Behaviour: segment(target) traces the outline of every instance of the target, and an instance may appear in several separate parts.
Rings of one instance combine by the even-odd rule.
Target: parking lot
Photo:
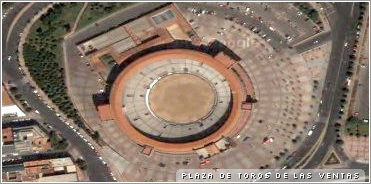
[[[274,13],[282,8],[271,5],[272,12],[261,18],[257,18],[259,11],[263,11],[258,3],[253,17],[244,13],[228,7],[220,6],[216,3],[211,4],[205,3],[178,3],[176,4],[199,37],[204,45],[210,45],[213,41],[217,41],[226,46],[242,59],[237,63],[248,76],[253,86],[253,97],[259,102],[253,105],[252,116],[247,120],[246,125],[236,137],[232,137],[234,147],[229,150],[210,158],[207,162],[201,164],[197,154],[177,155],[155,152],[149,157],[140,153],[142,148],[128,139],[114,121],[108,121],[101,124],[92,99],[92,94],[101,93],[103,86],[99,75],[92,72],[88,66],[77,56],[72,56],[70,75],[76,77],[70,82],[73,89],[71,95],[78,100],[77,107],[92,128],[100,133],[101,138],[110,145],[111,151],[103,151],[102,156],[108,164],[114,166],[113,170],[123,176],[119,181],[175,181],[175,172],[179,168],[277,168],[283,166],[287,157],[295,153],[293,152],[304,138],[311,135],[308,131],[316,131],[310,123],[314,121],[317,116],[315,105],[319,99],[312,97],[313,89],[313,75],[302,55],[297,54],[295,50],[289,48],[290,44],[311,34],[300,29],[301,26],[306,30],[309,26],[307,22],[303,22],[296,17],[297,12],[293,11],[278,16]],[[283,23],[286,18],[291,19],[296,23]],[[282,26],[270,23],[272,21],[282,21]],[[292,35],[292,41],[286,42],[291,38],[285,39],[286,34]]]

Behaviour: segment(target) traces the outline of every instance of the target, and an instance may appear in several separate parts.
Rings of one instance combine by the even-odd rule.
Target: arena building
[[[133,142],[143,147],[142,153],[148,155],[154,150],[160,152],[176,154],[197,153],[203,157],[208,157],[228,149],[231,145],[229,138],[235,136],[245,124],[252,107],[249,96],[253,93],[252,86],[245,72],[235,59],[222,51],[211,54],[200,48],[200,39],[174,4],[169,4],[101,34],[79,43],[77,47],[82,57],[86,57],[90,63],[92,70],[107,78],[111,75],[114,67],[120,68],[119,74],[114,75],[113,79],[107,90],[107,102],[96,104],[100,120],[104,123],[108,121],[116,123],[124,134]],[[157,46],[174,43],[180,40],[188,44],[193,48],[175,46],[152,49]]]
[[[109,96],[109,102],[98,106],[97,108],[102,121],[115,121],[126,135],[133,141],[147,149],[152,149],[168,153],[187,153],[195,151],[206,157],[227,149],[230,145],[228,141],[229,137],[236,133],[246,119],[251,108],[246,101],[246,96],[252,91],[248,81],[243,81],[234,70],[239,65],[224,53],[220,53],[213,57],[205,53],[193,50],[181,49],[171,49],[151,53],[138,59],[125,68],[114,81]]]

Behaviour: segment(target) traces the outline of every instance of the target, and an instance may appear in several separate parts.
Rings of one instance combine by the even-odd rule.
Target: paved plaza
[[[103,151],[102,154],[116,175],[120,177],[119,181],[175,181],[175,173],[178,168],[223,168],[227,169],[250,168],[277,168],[283,166],[286,158],[291,155],[305,138],[309,129],[316,118],[319,98],[316,94],[321,90],[314,90],[314,80],[323,81],[324,73],[326,69],[327,52],[331,45],[327,44],[310,53],[298,54],[294,49],[282,48],[278,50],[268,41],[244,26],[231,20],[227,20],[223,14],[216,13],[216,15],[205,14],[197,15],[188,10],[194,4],[186,3],[176,3],[177,7],[201,40],[201,45],[210,46],[213,42],[218,41],[234,52],[240,59],[229,69],[242,78],[250,84],[249,92],[244,91],[244,95],[251,95],[257,102],[252,104],[251,113],[241,115],[240,119],[243,123],[238,131],[231,134],[231,148],[209,158],[209,163],[200,165],[200,157],[196,152],[185,154],[172,154],[154,151],[149,155],[141,154],[143,147],[135,143],[123,132],[114,120],[101,121],[91,97],[105,87],[99,76],[84,64],[89,61],[84,58],[80,61],[69,61],[70,72],[71,94],[79,111],[92,128],[100,133],[102,139],[108,146],[104,148],[112,151]],[[185,112],[185,117],[175,117],[160,111],[169,107],[146,103],[146,94],[153,103],[163,100],[171,100],[171,95],[155,87],[162,87],[161,80],[165,81],[169,73],[184,72],[186,66],[188,72],[203,73],[202,77],[213,84],[223,84],[224,78],[210,69],[205,69],[206,65],[200,66],[196,63],[189,62],[185,65],[175,61],[158,62],[156,66],[143,67],[142,71],[133,74],[132,81],[126,84],[126,90],[122,100],[129,120],[142,131],[147,133],[169,137],[183,136],[196,133],[210,126],[205,120],[203,127],[189,127],[188,131],[177,130],[176,126],[166,127],[162,121],[158,121],[158,117],[173,122],[181,122],[192,121]],[[212,85],[200,84],[205,86],[204,94],[198,92],[196,97],[189,92],[190,98],[203,98],[196,103],[205,103],[202,111],[197,110],[196,119],[208,113],[211,104],[219,104],[210,112],[219,112],[207,117],[213,122],[222,116],[230,96],[219,94],[228,94],[229,89],[228,85]],[[304,32],[299,30],[292,33],[297,39],[309,36],[314,32]],[[152,98],[147,86],[153,84],[153,93],[160,93],[164,96],[156,95]],[[273,142],[262,144],[265,137],[271,137]],[[155,112],[146,112],[149,104]],[[308,25],[299,21],[304,30]],[[224,103],[216,103],[215,98]],[[174,115],[178,109],[174,105]],[[208,94],[209,98],[199,97]],[[193,114],[191,107],[188,113]],[[280,25],[271,25],[278,28]],[[195,103],[188,106],[194,107]],[[178,126],[189,126],[186,124]],[[165,76],[160,78],[155,76]],[[177,102],[167,102],[172,104]]]
[[[365,163],[369,163],[369,139],[370,138],[361,136],[362,137],[350,136],[346,136],[345,141],[345,150],[348,156],[353,159],[360,162]]]

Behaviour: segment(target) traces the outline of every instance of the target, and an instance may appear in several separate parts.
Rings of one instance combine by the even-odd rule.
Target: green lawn
[[[68,3],[62,3],[56,4],[34,24],[30,32],[24,45],[24,53],[25,63],[31,75],[37,84],[59,108],[62,111],[69,117],[74,119],[77,124],[81,127],[86,128],[73,105],[67,93],[67,89],[64,80],[63,55],[62,44],[63,38],[72,28],[77,16],[83,5],[83,3],[70,2]]]
[[[50,134],[50,138],[49,138],[51,145],[54,150],[63,150],[67,148],[68,144],[66,140],[60,137],[55,133],[54,132],[51,136]]]
[[[345,130],[348,135],[363,136],[367,136],[369,133],[369,124],[367,123],[365,123],[361,120],[355,117],[350,117],[345,124]]]
[[[78,30],[96,21],[113,13],[121,9],[129,6],[135,4],[135,2],[89,2],[89,3],[80,19],[77,29]]]

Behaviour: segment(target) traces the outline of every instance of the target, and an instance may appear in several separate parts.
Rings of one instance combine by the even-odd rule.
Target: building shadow
[[[173,42],[159,45],[148,48],[138,52],[132,55],[119,65],[115,65],[110,72],[106,80],[107,86],[105,95],[111,94],[110,93],[111,88],[114,81],[121,72],[129,65],[133,62],[142,57],[151,53],[164,50],[179,49],[184,49],[193,50],[205,53],[213,57],[217,55],[218,53],[223,52],[231,58],[236,61],[240,61],[242,59],[230,49],[222,43],[218,41],[215,41],[208,45],[200,45],[198,46],[191,43],[193,42],[182,40],[178,40]]]

